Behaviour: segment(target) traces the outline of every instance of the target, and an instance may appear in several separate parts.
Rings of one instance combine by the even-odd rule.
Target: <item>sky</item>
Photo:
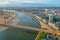
[[[20,6],[35,6],[46,7],[44,6],[49,7],[60,7],[60,0],[0,0],[0,5],[1,7],[6,6],[4,7],[9,6],[17,6],[15,7]]]

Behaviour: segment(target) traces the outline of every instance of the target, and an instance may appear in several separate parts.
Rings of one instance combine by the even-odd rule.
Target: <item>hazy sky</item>
[[[52,5],[56,6],[60,6],[60,0],[0,0],[0,5],[5,5],[9,4],[7,5],[12,4],[42,4],[51,5],[52,7]]]

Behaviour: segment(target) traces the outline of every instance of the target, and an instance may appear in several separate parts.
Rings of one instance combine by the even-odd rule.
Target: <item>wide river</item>
[[[35,39],[37,35],[37,31],[28,30],[19,28],[15,28],[12,27],[8,28],[8,29],[1,32],[0,33],[0,40],[35,40]],[[18,16],[15,17],[19,18],[18,24],[16,25],[20,25],[32,27],[40,28],[40,23],[36,20],[38,19],[36,19],[32,16],[25,13],[18,12],[14,13]],[[15,21],[15,20],[14,19],[14,21]]]

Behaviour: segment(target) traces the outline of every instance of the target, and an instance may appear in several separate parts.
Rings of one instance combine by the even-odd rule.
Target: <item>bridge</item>
[[[8,27],[12,26],[13,27],[21,28],[25,29],[32,30],[36,31],[41,32],[51,33],[52,35],[56,35],[60,34],[60,32],[56,30],[51,29],[53,30],[48,30],[40,28],[29,27],[27,26],[23,26],[15,24],[11,24],[7,23],[6,26]],[[47,28],[49,26],[47,25],[42,21],[41,22],[41,18],[34,14],[30,13],[27,14],[30,15],[34,17],[35,18],[40,22],[41,26],[41,27],[45,28],[43,27]],[[58,28],[54,27],[52,28],[56,29]],[[3,25],[5,25],[4,23]]]
[[[19,28],[30,30],[41,32],[51,33],[52,35],[56,35],[60,34],[60,32],[51,30],[47,30],[39,28],[31,27],[27,26],[23,26],[14,24],[6,24],[6,27],[10,27]],[[4,23],[3,25],[5,25]]]

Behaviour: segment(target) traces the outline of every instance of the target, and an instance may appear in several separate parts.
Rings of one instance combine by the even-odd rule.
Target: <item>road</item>
[[[40,32],[42,31],[43,32],[52,33],[50,34],[55,35],[56,33],[56,35],[60,34],[60,32],[51,30],[47,30],[39,28],[37,28],[26,26],[22,26],[14,24],[7,24],[7,27],[12,27],[25,29],[32,30]]]

